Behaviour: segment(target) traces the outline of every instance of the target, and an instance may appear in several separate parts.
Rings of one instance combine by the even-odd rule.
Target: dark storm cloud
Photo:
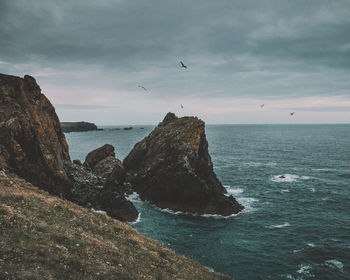
[[[251,0],[233,1],[226,0],[218,1],[206,0],[196,1],[180,0],[176,1],[162,0],[104,0],[98,1],[86,0],[68,1],[30,0],[0,0],[0,61],[12,63],[26,63],[35,62],[52,67],[69,66],[73,67],[78,64],[81,69],[90,65],[103,65],[106,71],[138,71],[144,69],[167,69],[175,66],[181,59],[189,62],[196,73],[188,71],[195,82],[194,91],[210,94],[214,92],[221,96],[230,95],[234,92],[241,95],[302,96],[335,94],[349,96],[349,84],[344,77],[349,76],[350,66],[350,1],[301,0],[293,1],[272,0],[268,1]],[[154,88],[174,88],[171,79],[155,77]],[[177,88],[180,95],[186,89]]]

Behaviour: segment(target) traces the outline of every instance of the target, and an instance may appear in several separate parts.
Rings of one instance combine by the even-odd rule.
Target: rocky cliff
[[[45,188],[56,194],[65,193],[70,184],[66,173],[64,169],[65,162],[70,161],[67,143],[61,129],[59,121],[54,109],[50,102],[41,92],[40,88],[33,77],[27,75],[22,78],[0,74],[0,167],[13,171],[20,176],[37,185]]]
[[[182,211],[200,214],[218,214],[227,216],[238,212],[244,208],[231,196],[225,196],[226,191],[214,173],[213,166],[208,150],[208,143],[206,139],[204,122],[194,117],[177,118],[173,113],[168,113],[162,122],[144,139],[135,145],[133,149],[123,162],[127,172],[127,177],[142,199],[150,202],[162,208],[167,208],[177,211]]]
[[[105,157],[95,153],[96,158],[92,155],[92,161],[99,165],[94,172],[89,168],[71,162],[68,151],[68,147],[54,108],[49,101],[42,93],[34,78],[28,75],[23,78],[0,74],[0,168],[15,173],[30,182],[54,194],[62,196],[80,205],[106,211],[112,217],[125,221],[131,221],[136,219],[138,215],[136,208],[130,202],[125,199],[124,194],[120,191],[123,187],[124,175],[121,164],[114,156]]]

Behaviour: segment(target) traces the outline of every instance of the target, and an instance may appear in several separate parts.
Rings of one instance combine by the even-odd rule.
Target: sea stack
[[[127,178],[141,198],[161,208],[168,208],[174,211],[180,211],[198,214],[217,214],[226,216],[238,213],[244,208],[231,196],[225,196],[227,192],[215,175],[211,158],[208,152],[208,143],[205,134],[205,123],[196,117],[186,117],[178,118],[172,113],[168,113],[162,122],[144,139],[135,145],[133,149],[125,159],[123,163],[127,173]]]

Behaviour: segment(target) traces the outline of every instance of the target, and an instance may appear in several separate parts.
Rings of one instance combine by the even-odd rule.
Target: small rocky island
[[[244,208],[231,196],[226,196],[227,192],[215,175],[211,158],[208,152],[208,144],[205,134],[205,125],[203,121],[195,117],[188,117],[178,118],[172,113],[168,113],[160,124],[146,138],[135,145],[133,149],[123,162],[127,173],[127,178],[141,198],[150,202],[162,208],[168,208],[175,211],[181,211],[199,214],[217,214],[226,216],[238,213]]]
[[[98,130],[102,130],[104,129],[100,129],[93,123],[91,123],[82,121],[80,122],[60,122],[62,130],[64,133],[77,132],[93,131]]]

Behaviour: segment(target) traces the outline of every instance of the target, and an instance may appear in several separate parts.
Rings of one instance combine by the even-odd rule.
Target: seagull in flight
[[[264,107],[265,104],[261,104],[260,107]]]
[[[291,112],[290,114],[292,117],[295,113],[296,112]]]
[[[184,64],[182,61],[180,61],[181,67],[187,69],[187,66],[185,65]]]
[[[137,86],[143,89],[143,90],[147,91],[147,89],[143,86],[139,85]]]
[[[181,103],[181,109],[185,108],[184,107]]]

